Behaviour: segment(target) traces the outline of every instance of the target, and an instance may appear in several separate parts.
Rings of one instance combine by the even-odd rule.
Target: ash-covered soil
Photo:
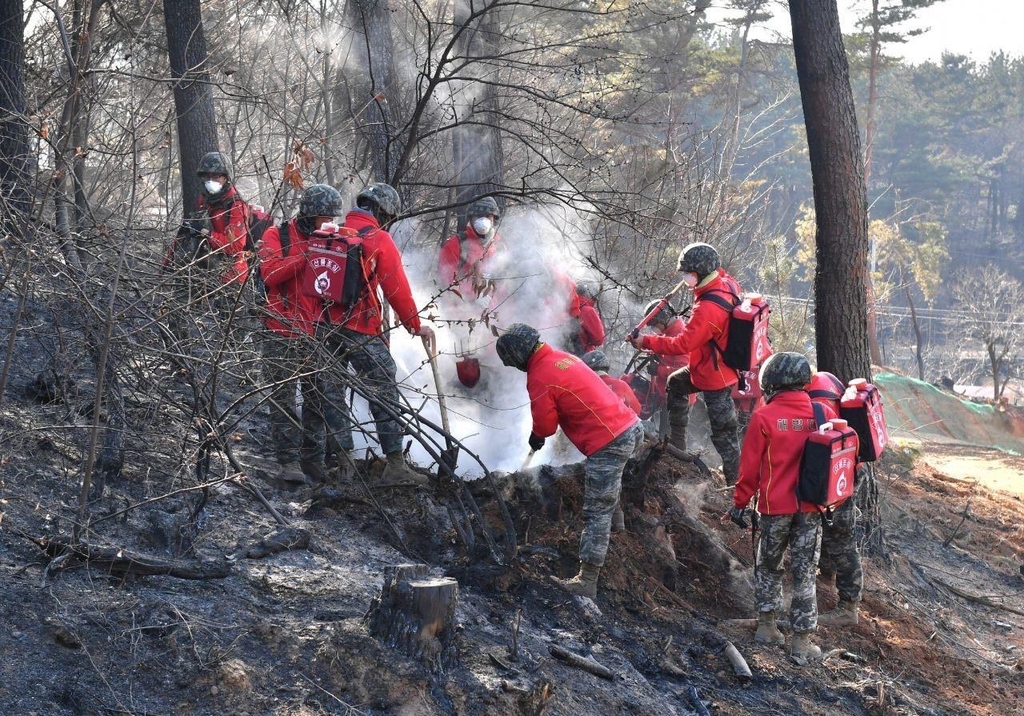
[[[42,367],[36,358],[15,365],[0,413],[0,714],[54,716],[86,714],[302,715],[333,714],[694,714],[916,714],[1021,714],[1024,643],[1021,497],[987,489],[960,475],[943,474],[896,447],[874,471],[879,498],[865,562],[867,586],[861,624],[850,629],[820,629],[818,639],[828,656],[821,665],[798,668],[780,648],[755,645],[750,628],[730,620],[752,616],[750,534],[720,520],[730,500],[719,475],[705,477],[691,465],[664,456],[632,472],[623,496],[629,531],[614,536],[596,602],[568,597],[548,580],[575,570],[582,492],[578,469],[540,467],[496,479],[517,527],[520,555],[509,565],[496,565],[478,530],[475,548],[465,549],[449,517],[449,506],[462,515],[454,486],[435,483],[428,489],[370,490],[378,465],[362,463],[362,483],[323,501],[306,492],[281,493],[267,481],[275,466],[266,459],[264,414],[249,413],[232,434],[233,452],[251,480],[294,531],[282,552],[267,538],[282,529],[269,509],[235,481],[220,479],[233,471],[218,451],[211,458],[209,492],[175,492],[196,484],[179,466],[195,447],[177,433],[174,375],[161,375],[156,388],[127,393],[130,424],[148,427],[130,432],[124,473],[88,509],[87,543],[115,558],[130,553],[201,570],[207,577],[139,576],[42,545],[71,541],[78,508],[79,483],[91,425],[87,377],[76,395],[44,406],[21,390]],[[370,637],[363,619],[389,565],[418,561],[458,580],[457,663],[440,672]],[[609,681],[551,657],[553,645],[593,658],[615,672]],[[502,524],[493,495],[482,482],[472,490],[500,544]],[[752,680],[737,678],[722,651],[731,640],[751,666]],[[821,609],[834,606],[835,588],[819,581]]]

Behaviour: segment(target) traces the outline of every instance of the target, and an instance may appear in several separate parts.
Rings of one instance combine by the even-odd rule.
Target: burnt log
[[[381,592],[372,602],[365,618],[370,633],[387,645],[421,662],[435,672],[444,672],[458,661],[458,649],[455,631],[455,613],[458,596],[458,582],[450,578],[431,577],[427,565],[405,564],[386,567],[384,582]]]
[[[106,547],[91,545],[83,542],[71,543],[58,540],[40,539],[34,540],[52,559],[51,568],[67,565],[67,557],[84,562],[91,566],[105,567],[108,573],[118,576],[170,576],[183,579],[201,580],[226,578],[231,572],[230,564],[226,562],[207,562],[160,558],[115,547]]]

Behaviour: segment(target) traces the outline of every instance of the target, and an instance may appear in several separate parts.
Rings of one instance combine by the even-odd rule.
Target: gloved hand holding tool
[[[667,294],[660,301],[643,319],[631,332],[624,341],[631,344],[634,348],[641,349],[641,344],[640,333],[671,301],[682,289],[688,286],[685,280],[679,283]]]

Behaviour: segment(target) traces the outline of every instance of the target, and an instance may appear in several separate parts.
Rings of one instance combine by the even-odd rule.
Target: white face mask
[[[215,180],[208,180],[204,182],[204,186],[208,194],[213,195],[218,193],[222,190],[224,185],[220,182]]]
[[[698,278],[696,274],[689,272],[683,274],[683,280],[688,287],[692,289],[697,286],[698,282]]]
[[[472,226],[474,230],[478,235],[483,236],[487,235],[491,230],[493,226],[492,220],[488,217],[477,217],[472,220]]]

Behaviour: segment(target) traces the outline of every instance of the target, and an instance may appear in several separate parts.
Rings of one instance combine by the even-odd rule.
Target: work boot
[[[403,453],[395,452],[387,455],[387,464],[377,484],[378,487],[392,487],[407,486],[424,487],[429,484],[429,479],[424,475],[416,471],[406,463]]]
[[[859,621],[859,604],[855,602],[840,600],[835,609],[818,616],[818,624],[824,626],[836,627],[857,625]]]
[[[820,647],[811,642],[811,631],[806,631],[802,632],[794,632],[790,654],[794,661],[801,666],[806,666],[809,662],[822,660],[822,653]]]
[[[755,641],[764,644],[772,644],[785,645],[785,637],[777,627],[776,622],[775,611],[760,611],[758,617],[758,626],[755,636]]]
[[[344,485],[353,482],[355,477],[355,461],[350,451],[340,450],[335,453],[334,463],[336,464],[327,472],[331,482]]]
[[[277,488],[286,491],[294,491],[309,484],[309,481],[302,469],[298,461],[292,461],[282,465],[280,470],[277,474],[275,479]]]
[[[687,452],[687,438],[686,434],[687,430],[687,424],[681,425],[672,425],[669,438],[669,444],[683,452]]]
[[[601,567],[584,562],[580,562],[580,572],[573,578],[566,580],[555,578],[554,581],[562,588],[572,594],[587,597],[592,599],[596,597],[597,591],[597,583],[601,569]]]
[[[623,511],[620,505],[617,503],[615,509],[612,515],[611,526],[611,532],[615,533],[619,532],[623,532],[626,530]]]

